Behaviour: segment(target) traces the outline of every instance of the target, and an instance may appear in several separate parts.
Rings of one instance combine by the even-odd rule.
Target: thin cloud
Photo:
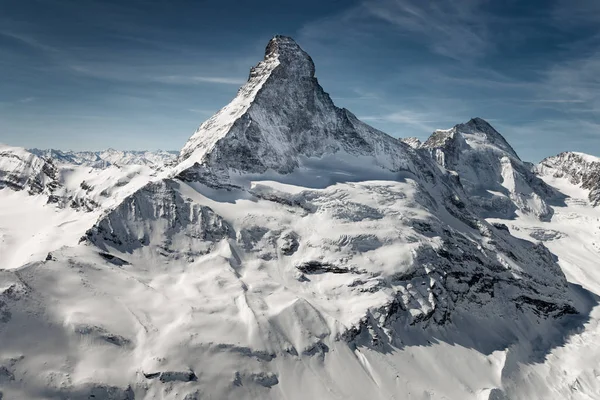
[[[397,29],[414,35],[415,40],[425,41],[432,51],[445,56],[457,59],[468,58],[474,58],[484,55],[493,45],[489,39],[486,14],[481,10],[485,0],[429,1],[417,0],[386,0],[382,1],[369,1],[363,6],[373,16],[391,24]]]
[[[192,76],[170,75],[172,76],[167,76],[155,77],[151,79],[163,83],[181,84],[200,83],[209,83],[231,85],[240,85],[245,84],[246,80],[240,78],[234,77],[225,77],[203,76]]]
[[[53,46],[43,42],[36,38],[32,36],[17,32],[13,32],[4,30],[0,31],[0,35],[16,41],[20,43],[24,44],[31,48],[45,52],[50,53],[60,53],[59,49]]]
[[[405,126],[418,129],[419,130],[427,132],[433,132],[436,128],[432,124],[436,122],[437,119],[432,115],[424,113],[407,110],[402,110],[387,114],[370,116],[365,116],[359,117],[361,120],[369,122],[386,122]]]

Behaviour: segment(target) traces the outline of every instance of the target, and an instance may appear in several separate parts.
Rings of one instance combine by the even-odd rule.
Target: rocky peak
[[[463,124],[459,124],[454,127],[455,130],[464,134],[484,136],[486,141],[500,148],[505,151],[513,157],[519,159],[518,155],[512,147],[501,134],[486,121],[484,119],[476,117]]]
[[[16,190],[26,190],[33,194],[38,194],[44,192],[50,193],[60,185],[57,180],[57,170],[51,160],[47,160],[37,156],[21,148],[8,146],[0,144],[0,189],[7,187]]]
[[[276,59],[279,63],[278,67],[278,78],[313,78],[315,74],[315,67],[312,58],[290,37],[277,35],[268,42],[265,52],[265,60],[270,59]]]
[[[348,110],[337,108],[314,76],[315,68],[312,59],[292,38],[276,35],[267,45],[264,59],[252,69],[247,83],[241,88],[233,101],[200,126],[181,151],[176,173],[200,167],[223,172],[227,175],[229,171],[263,173],[270,169],[279,173],[290,173],[301,164],[302,159],[342,153],[369,157],[372,162],[380,167],[394,171],[405,169],[413,170],[410,153],[415,153],[410,147],[396,139],[361,122]]]
[[[546,201],[557,194],[532,172],[531,166],[521,161],[517,154],[500,133],[482,118],[474,118],[466,123],[455,125],[452,129],[435,131],[422,147],[430,152],[431,156],[446,169],[457,172],[464,187],[484,216],[512,217],[516,210],[535,215],[544,220],[551,217],[552,209],[547,205]]]

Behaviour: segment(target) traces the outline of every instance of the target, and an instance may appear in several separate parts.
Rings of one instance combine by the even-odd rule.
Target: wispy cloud
[[[58,53],[60,52],[58,48],[38,39],[38,38],[30,35],[19,32],[13,31],[4,30],[0,30],[0,35],[26,45],[31,48],[42,51],[48,53]]]
[[[428,1],[420,0],[380,0],[363,3],[366,11],[376,17],[391,24],[397,29],[412,34],[414,39],[423,41],[436,53],[456,59],[477,57],[486,53],[493,44],[489,39],[487,27],[487,18],[481,7],[485,0]]]
[[[570,60],[553,66],[546,72],[546,82],[549,90],[563,95],[574,102],[584,102],[600,106],[600,48],[599,51],[588,56],[577,59]]]
[[[171,75],[169,76],[163,76],[155,77],[151,78],[152,80],[163,83],[182,84],[205,83],[209,83],[231,85],[241,85],[247,82],[243,79],[235,77],[226,77],[204,76],[191,76]]]
[[[430,133],[439,127],[435,127],[435,122],[438,121],[438,117],[428,113],[412,111],[404,109],[402,110],[380,115],[367,115],[359,117],[362,120],[368,122],[386,122],[396,124],[402,127],[408,128],[411,131],[415,129],[421,133],[425,132]]]
[[[600,2],[596,0],[557,0],[552,4],[551,13],[554,19],[555,24],[568,27],[581,26],[581,24],[597,24],[600,17]]]
[[[99,79],[128,82],[146,82],[178,85],[185,84],[210,84],[231,85],[240,86],[247,81],[240,77],[217,76],[205,75],[161,75],[157,74],[158,70],[180,68],[190,69],[190,66],[169,66],[145,65],[107,64],[94,63],[94,64],[79,65],[79,64],[70,65],[69,68],[74,72]]]

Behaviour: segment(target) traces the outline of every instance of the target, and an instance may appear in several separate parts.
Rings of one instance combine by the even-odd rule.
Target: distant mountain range
[[[160,166],[174,161],[177,157],[179,151],[165,151],[161,150],[155,151],[125,151],[110,149],[102,151],[81,151],[79,152],[50,149],[43,150],[34,148],[27,150],[39,157],[49,158],[58,163],[64,164],[83,165],[99,168],[105,168],[110,165],[137,165]]]

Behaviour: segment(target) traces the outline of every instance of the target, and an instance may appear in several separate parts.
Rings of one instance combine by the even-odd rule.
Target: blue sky
[[[392,135],[425,138],[436,128],[447,128],[476,116],[485,118],[507,138],[524,159],[535,161],[568,149],[600,155],[600,0],[402,0],[330,1],[132,0],[0,0],[0,142],[27,147],[91,150],[111,147],[121,149],[179,149],[199,124],[232,99],[253,65],[262,58],[267,41],[275,34],[291,35],[315,59],[319,81],[338,106],[346,107],[368,123]]]

